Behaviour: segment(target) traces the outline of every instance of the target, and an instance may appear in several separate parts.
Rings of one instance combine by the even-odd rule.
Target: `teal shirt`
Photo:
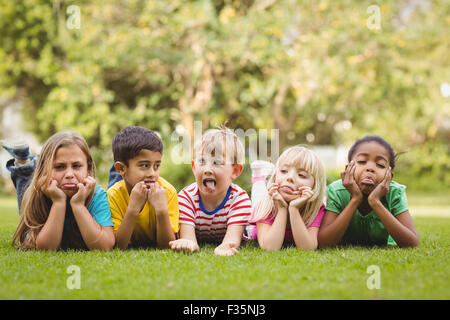
[[[378,245],[395,244],[394,240],[390,237],[381,221],[373,210],[366,215],[362,215],[357,208],[340,243],[341,244],[366,245]],[[406,194],[406,186],[400,184],[392,180],[390,186],[389,193],[384,196],[381,200],[382,204],[391,214],[395,216],[408,210]],[[327,200],[326,210],[340,214],[345,208],[350,201],[351,197],[349,192],[343,185],[341,180],[337,180],[329,185],[327,188],[328,195]]]
[[[97,184],[96,187],[95,192],[90,203],[88,207],[88,211],[97,223],[104,227],[114,226],[111,216],[111,213],[108,200],[107,199],[107,194],[105,190],[101,186]],[[71,224],[74,223],[73,216],[70,216],[65,219],[64,229],[70,230]]]
[[[101,186],[97,184],[93,197],[87,209],[90,214],[98,224],[104,227],[113,227],[113,222],[111,217],[111,213],[106,192]],[[62,249],[72,248],[75,249],[87,249],[87,247],[83,240],[75,219],[72,212],[71,208],[67,208],[64,224],[63,235],[61,245]]]

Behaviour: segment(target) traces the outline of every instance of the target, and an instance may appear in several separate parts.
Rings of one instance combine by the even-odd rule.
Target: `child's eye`
[[[149,164],[141,164],[140,167],[143,168],[148,168],[149,166]]]
[[[202,165],[206,164],[206,161],[204,159],[200,159],[196,162],[200,165]]]
[[[281,169],[280,172],[284,174],[286,174],[288,171],[284,169]]]
[[[56,165],[55,164],[54,169],[59,170],[61,170],[65,168],[65,166],[63,165]]]
[[[384,169],[385,167],[385,165],[381,164],[377,164],[378,167]]]
[[[213,164],[216,165],[223,165],[223,162],[219,160],[214,160]]]
[[[357,163],[363,165],[364,163],[365,165],[367,161],[363,160],[358,160]]]
[[[155,170],[158,170],[160,166],[160,164],[157,164],[154,166]]]
[[[301,173],[297,175],[301,178],[305,178],[307,177],[303,174]]]

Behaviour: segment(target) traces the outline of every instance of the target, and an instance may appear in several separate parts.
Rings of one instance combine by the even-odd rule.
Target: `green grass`
[[[263,252],[253,243],[245,243],[237,256],[230,257],[217,257],[213,255],[213,246],[204,246],[197,254],[187,255],[165,250],[152,249],[103,252],[78,252],[74,251],[48,252],[22,252],[11,248],[11,241],[18,219],[15,198],[0,198],[0,299],[243,299],[446,299],[450,298],[449,264],[450,220],[447,216],[433,217],[415,216],[414,220],[421,239],[420,247],[415,249],[348,247],[307,252],[289,248],[276,252]],[[67,268],[73,264],[80,268],[81,289],[68,290],[66,283],[71,274],[67,273]],[[366,283],[371,274],[366,273],[370,264],[380,267],[381,289],[369,290]],[[439,202],[423,200],[416,203],[429,206],[428,212],[440,212],[440,208],[448,206],[448,201]]]

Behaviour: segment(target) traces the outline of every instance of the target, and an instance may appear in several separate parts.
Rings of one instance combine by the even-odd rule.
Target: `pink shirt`
[[[318,213],[316,217],[313,221],[308,227],[307,225],[308,228],[313,227],[320,227],[322,221],[324,216],[325,211],[325,207],[323,204],[320,208]],[[255,221],[248,221],[252,224],[261,223],[265,223],[270,225],[274,224],[275,216],[271,215],[270,214],[268,219],[267,219]],[[292,232],[292,230],[286,230],[284,242],[293,242],[294,240]],[[255,226],[252,231],[251,237],[252,241],[257,239],[257,227]]]

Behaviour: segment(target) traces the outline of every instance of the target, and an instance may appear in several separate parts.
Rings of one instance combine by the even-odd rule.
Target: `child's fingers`
[[[191,253],[196,251],[197,249],[195,245],[195,244],[188,240],[184,239],[179,239],[177,240],[176,240],[169,242],[169,244],[172,250],[176,251],[180,251],[189,252]]]
[[[349,176],[354,163],[353,160],[352,161],[348,163],[345,167],[344,171],[342,172],[341,173],[341,179],[347,181],[348,181]]]
[[[147,195],[148,191],[148,190],[144,182],[140,182],[136,184],[132,191],[132,192],[135,191],[141,194],[143,194]]]
[[[170,241],[169,244],[172,250],[179,251],[181,248],[181,243],[182,243],[181,239],[178,240]]]
[[[235,244],[233,243],[229,243],[228,246],[228,250],[227,250],[230,255],[234,255],[234,254],[238,253],[238,251]]]
[[[353,164],[350,171],[349,177],[351,181],[355,181],[354,179],[354,175],[356,168],[356,166],[354,164],[353,162]]]
[[[96,185],[96,181],[93,177],[89,176],[88,175],[85,179],[86,185],[90,186],[95,185]]]
[[[392,180],[392,174],[391,167],[389,167],[389,168],[386,172],[384,180],[384,186],[388,188]]]
[[[310,191],[312,190],[311,187],[307,186],[302,186],[298,188],[298,192],[302,193],[309,190]]]
[[[269,187],[268,191],[269,195],[272,195],[274,191],[276,191],[278,189],[278,185],[277,184],[273,184]]]
[[[57,181],[55,179],[51,179],[49,182],[49,187],[53,189],[56,188],[57,188]]]
[[[238,248],[232,247],[230,249],[233,255],[238,253],[239,251],[236,249]]]

